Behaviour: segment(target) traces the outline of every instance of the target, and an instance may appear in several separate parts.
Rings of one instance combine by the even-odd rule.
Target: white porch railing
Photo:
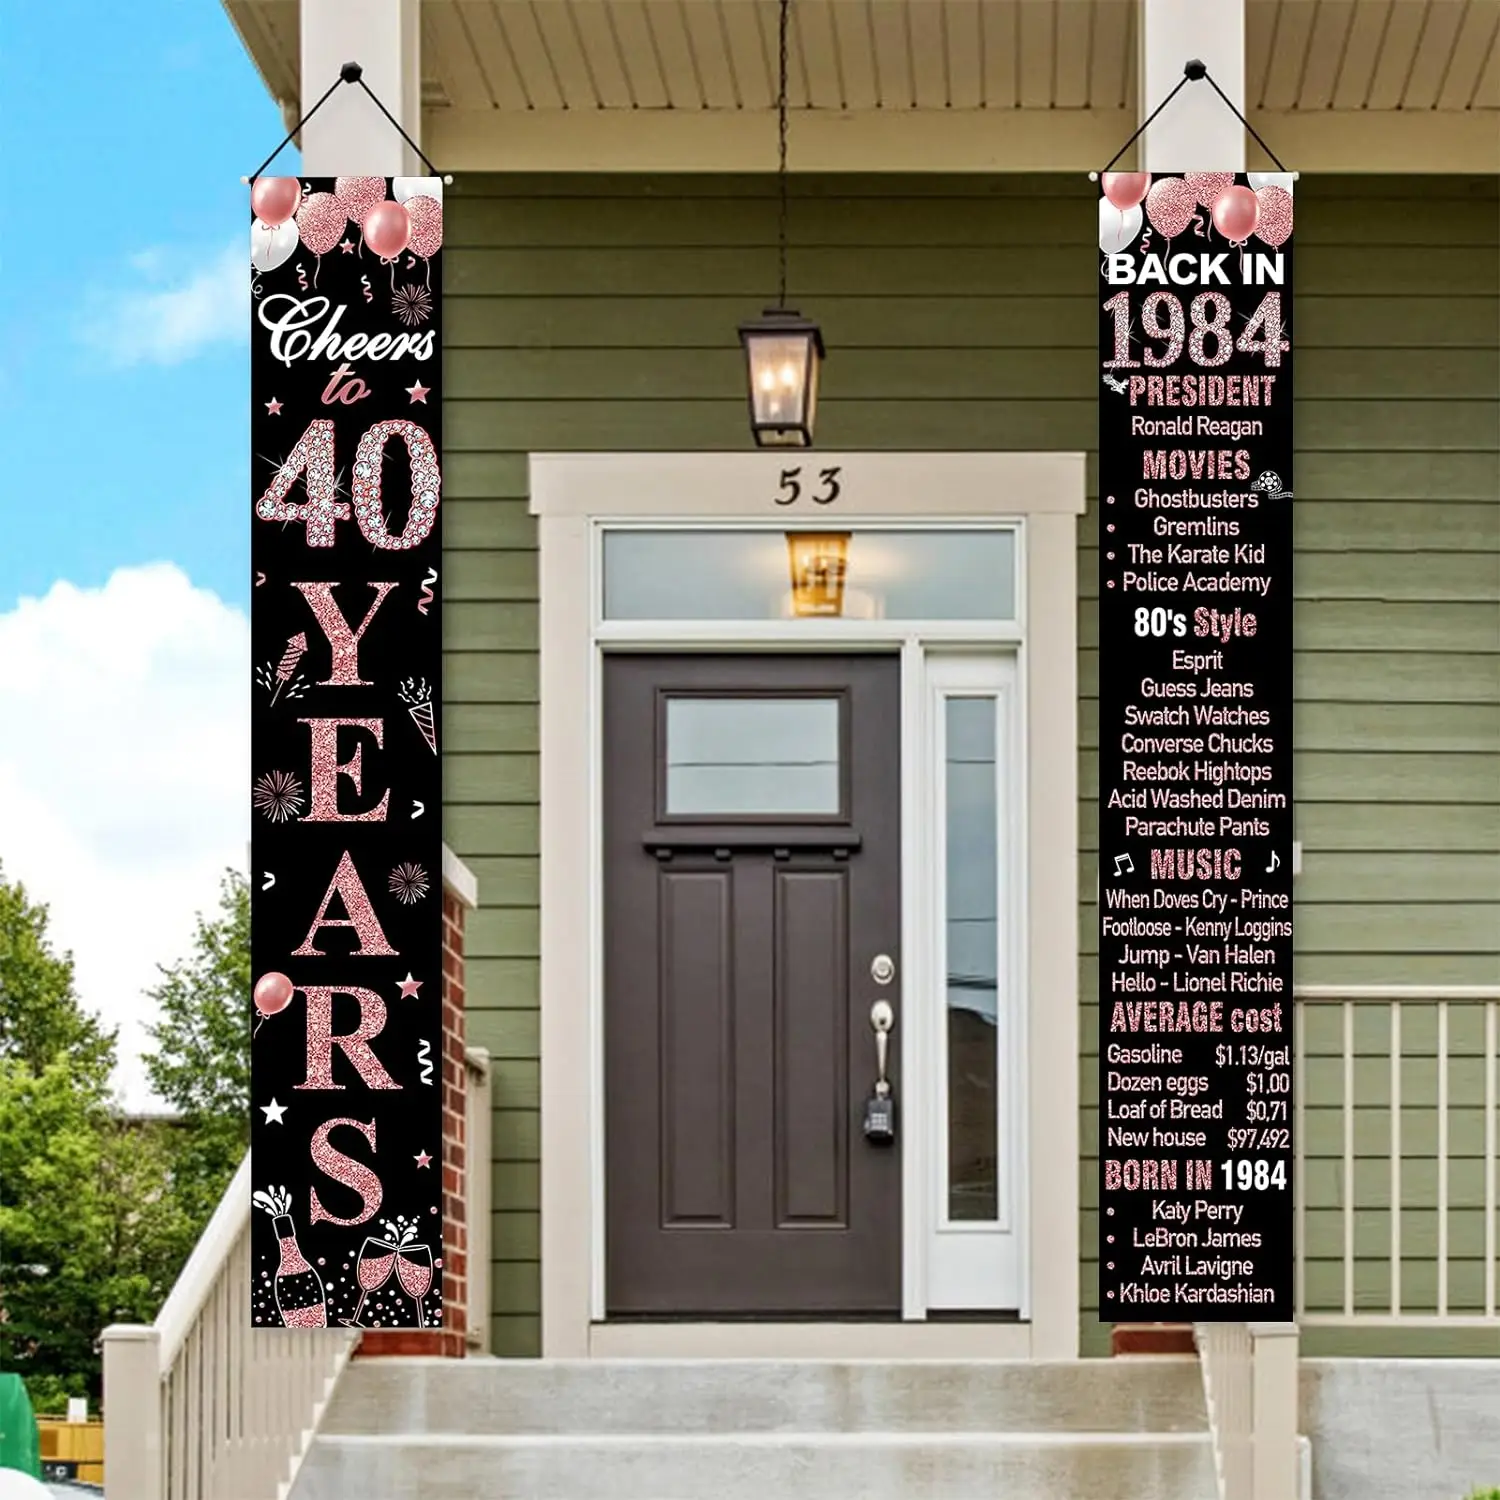
[[[1218,1323],[1195,1325],[1194,1334],[1200,1358],[1215,1461],[1219,1500],[1291,1500],[1300,1493],[1297,1393],[1298,1332],[1295,1324]]]
[[[247,1154],[153,1325],[113,1325],[103,1333],[106,1492],[110,1500],[285,1500],[337,1380],[361,1336],[356,1330],[295,1331],[249,1327],[251,1272],[251,1179]],[[489,1176],[491,1094],[488,1052],[473,1047],[466,1052],[466,1248],[469,1348],[488,1350],[490,1223]]]
[[[1296,1307],[1301,1326],[1500,1328],[1497,1298],[1497,1166],[1497,1063],[1500,1053],[1500,985],[1483,986],[1311,986],[1297,988],[1295,1122]],[[1309,1071],[1321,1072],[1316,1100],[1309,1097]]]
[[[113,1325],[103,1333],[106,1492],[110,1500],[283,1500],[336,1380],[360,1336],[357,1331],[338,1329],[312,1334],[249,1327],[251,1271],[251,1180],[247,1154],[153,1325]]]

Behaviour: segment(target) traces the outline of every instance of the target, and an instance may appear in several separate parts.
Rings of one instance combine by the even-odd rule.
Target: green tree
[[[221,881],[219,912],[211,918],[199,913],[191,956],[160,968],[163,980],[149,993],[156,1003],[159,1019],[147,1029],[157,1047],[144,1060],[155,1092],[181,1114],[183,1128],[178,1132],[174,1170],[178,1200],[187,1212],[206,1221],[248,1147],[251,965],[249,946],[249,894],[245,876],[227,869]]]
[[[37,1398],[72,1392],[99,1395],[98,1333],[111,1321],[149,1321],[156,1315],[200,1228],[174,1194],[171,1172],[177,1129],[168,1122],[131,1120],[111,1107],[105,1083],[59,1057],[37,1072],[19,1059],[0,1060],[0,1246],[3,1251],[4,1320],[0,1322],[0,1365],[22,1372]]]
[[[46,938],[48,907],[31,902],[22,883],[8,884],[0,865],[0,1059],[18,1059],[38,1073],[60,1055],[68,1055],[78,1067],[107,1076],[114,1059],[114,1033],[104,1031],[97,1018],[82,1011],[75,994],[72,954],[55,955]]]

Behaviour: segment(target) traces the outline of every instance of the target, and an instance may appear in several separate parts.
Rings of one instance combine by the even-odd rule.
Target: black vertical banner
[[[1099,1308],[1102,1321],[1290,1320],[1293,1316],[1292,1150],[1293,920],[1292,683],[1292,177],[1282,174],[1191,173],[1180,177],[1105,173],[1100,201],[1099,682]]]
[[[343,177],[337,179],[258,178],[252,186],[252,874],[252,1323],[263,1326],[433,1327],[442,1306],[442,949],[440,716],[441,184],[434,178]]]

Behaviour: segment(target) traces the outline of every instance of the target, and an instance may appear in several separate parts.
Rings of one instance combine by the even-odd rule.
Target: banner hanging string
[[[241,180],[248,183],[259,177],[275,158],[327,101],[341,84],[358,84],[404,141],[427,168],[431,175],[451,184],[453,177],[441,175],[431,161],[363,79],[361,65],[351,61],[342,65],[339,76],[320,98],[292,128],[280,143],[251,175]]]
[[[1187,83],[1206,79],[1223,102],[1250,134],[1280,171],[1287,172],[1284,165],[1242,113],[1222,90],[1201,60],[1193,59],[1185,64],[1182,79],[1151,113],[1101,171],[1108,172],[1171,102]],[[1100,174],[1090,173],[1092,179]]]

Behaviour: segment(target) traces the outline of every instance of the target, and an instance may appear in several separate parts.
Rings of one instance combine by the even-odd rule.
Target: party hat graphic
[[[414,679],[407,679],[400,689],[399,696],[408,706],[408,712],[423,735],[433,753],[437,754],[437,744],[434,709],[431,700],[431,690],[424,679],[414,683]]]

